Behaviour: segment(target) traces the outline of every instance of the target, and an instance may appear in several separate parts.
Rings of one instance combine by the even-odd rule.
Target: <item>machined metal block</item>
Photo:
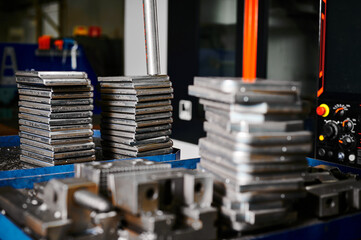
[[[44,104],[31,102],[25,101],[19,101],[18,105],[22,107],[32,108],[35,109],[46,110],[52,112],[72,112],[89,111],[93,110],[93,105],[80,105],[58,106],[53,106],[50,104]]]

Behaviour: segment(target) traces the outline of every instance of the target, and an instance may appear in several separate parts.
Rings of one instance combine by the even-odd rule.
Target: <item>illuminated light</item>
[[[343,141],[341,140],[339,140],[339,143],[343,144]]]
[[[324,141],[324,139],[325,139],[323,135],[320,135],[319,138],[320,141]]]

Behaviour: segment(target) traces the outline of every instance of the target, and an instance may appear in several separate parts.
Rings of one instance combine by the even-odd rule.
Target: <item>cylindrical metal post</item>
[[[158,75],[160,74],[159,39],[158,34],[157,13],[157,9],[156,0],[143,0],[143,7],[144,23],[145,45],[146,54],[147,70],[148,75]]]

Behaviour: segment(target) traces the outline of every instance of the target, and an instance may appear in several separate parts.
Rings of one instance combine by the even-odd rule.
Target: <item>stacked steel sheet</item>
[[[27,167],[42,166],[51,166],[55,165],[79,162],[91,161],[95,160],[95,153],[92,135],[93,88],[85,72],[50,72],[20,71],[16,73],[16,80],[18,85],[19,99],[19,123],[21,147],[21,153],[20,160],[26,163]]]
[[[211,172],[216,178],[214,199],[219,206],[225,229],[238,232],[243,232],[257,230],[261,228],[289,223],[297,219],[297,212],[292,209],[292,202],[304,196],[303,176],[307,166],[305,155],[311,151],[311,133],[303,130],[303,123],[301,115],[306,111],[300,99],[300,84],[293,82],[262,80],[258,79],[254,82],[245,82],[239,78],[209,78],[195,77],[194,85],[189,87],[189,94],[201,98],[200,103],[204,105],[206,121],[203,126],[208,135],[199,141],[201,160],[201,167]]]
[[[172,113],[171,99],[173,98],[173,90],[168,76],[164,75],[159,75],[155,76],[123,77],[99,77],[101,89],[102,107],[102,120],[101,129],[103,156],[110,158],[119,158],[136,157],[165,154],[171,153],[173,144],[169,137],[171,133]]]

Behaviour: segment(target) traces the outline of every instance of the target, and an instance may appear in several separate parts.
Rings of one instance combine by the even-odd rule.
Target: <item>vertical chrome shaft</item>
[[[144,23],[145,45],[146,54],[147,70],[148,75],[160,75],[160,64],[159,41],[158,32],[157,11],[157,7],[156,0],[143,0],[143,7]]]

